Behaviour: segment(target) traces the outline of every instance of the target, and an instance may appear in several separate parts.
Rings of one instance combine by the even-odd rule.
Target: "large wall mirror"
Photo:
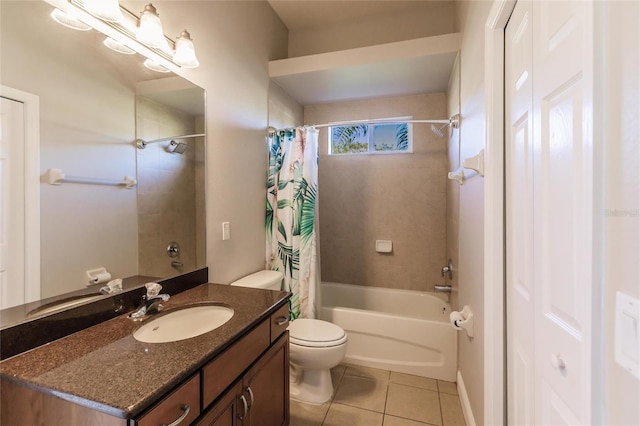
[[[36,293],[40,300],[78,292],[98,293],[106,278],[104,273],[97,284],[90,285],[87,271],[105,269],[112,279],[132,277],[166,278],[205,266],[204,136],[179,138],[185,135],[204,135],[204,90],[171,73],[159,73],[143,67],[144,58],[139,55],[126,55],[112,51],[103,45],[104,35],[92,30],[84,32],[68,29],[51,19],[52,6],[42,1],[1,1],[0,36],[2,57],[0,75],[2,85],[39,97],[39,180],[36,184],[39,195],[39,270]],[[12,275],[4,270],[2,309],[30,302],[27,290],[25,300],[9,300],[6,288],[24,286],[19,274]],[[52,169],[61,171],[68,178],[58,185],[49,184]],[[118,184],[126,175],[135,178],[138,184],[131,188]],[[149,144],[143,149],[136,148],[134,140],[154,141],[163,138],[168,140]],[[9,246],[4,260],[19,258]],[[24,191],[34,190],[27,180]],[[10,176],[3,175],[3,182],[10,182]],[[87,180],[77,184],[73,179]]]

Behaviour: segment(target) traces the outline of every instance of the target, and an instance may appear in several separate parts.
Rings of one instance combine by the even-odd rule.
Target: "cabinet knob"
[[[287,324],[289,320],[288,318],[284,316],[280,316],[274,321],[276,321],[276,325],[281,326]]]
[[[172,422],[168,424],[163,422],[162,426],[176,426],[180,424],[188,415],[190,411],[190,406],[187,404],[185,404],[181,406],[181,410],[184,412],[177,419]]]
[[[561,371],[566,369],[566,365],[560,354],[552,354],[551,357],[551,363],[554,369],[556,369],[561,370]]]

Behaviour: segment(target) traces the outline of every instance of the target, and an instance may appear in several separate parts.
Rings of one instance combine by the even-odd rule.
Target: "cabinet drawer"
[[[179,423],[182,425],[189,425],[200,415],[200,373],[197,373],[185,383],[164,398],[150,410],[137,419],[136,426],[156,426],[162,424],[170,424],[185,414],[184,419]]]
[[[270,319],[271,323],[271,331],[270,329],[271,341],[272,343],[286,330],[289,324],[289,304],[287,303],[279,309],[275,313],[271,315]]]
[[[207,407],[210,404],[250,366],[270,345],[270,324],[268,320],[264,321],[210,362],[203,369],[203,407]]]

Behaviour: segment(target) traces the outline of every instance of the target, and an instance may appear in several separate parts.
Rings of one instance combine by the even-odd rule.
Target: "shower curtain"
[[[269,137],[269,173],[267,187],[266,214],[266,268],[284,273],[284,290],[293,292],[290,302],[290,319],[303,318],[315,318],[315,304],[318,268],[317,263],[316,205],[318,186],[318,131],[314,128],[298,128],[279,131]]]

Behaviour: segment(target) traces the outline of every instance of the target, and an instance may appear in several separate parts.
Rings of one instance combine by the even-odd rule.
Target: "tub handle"
[[[276,318],[275,323],[276,321],[276,325],[281,326],[282,326],[288,323],[288,318],[284,316],[283,316]]]

